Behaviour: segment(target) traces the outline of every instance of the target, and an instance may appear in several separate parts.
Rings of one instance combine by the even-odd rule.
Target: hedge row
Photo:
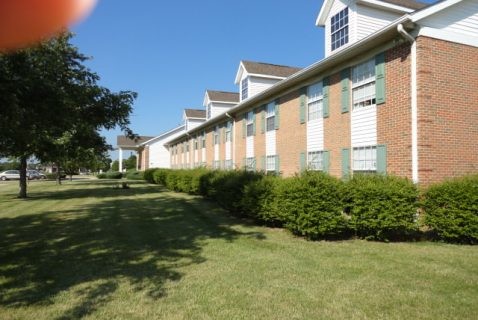
[[[416,186],[408,180],[391,176],[373,175],[357,175],[345,182],[320,172],[306,172],[300,176],[285,178],[244,171],[213,171],[201,168],[192,170],[151,169],[145,171],[144,178],[149,182],[163,185],[170,190],[199,195],[214,201],[234,214],[253,218],[273,226],[281,226],[296,234],[311,239],[331,239],[357,237],[384,241],[414,239],[419,233],[420,226],[417,212],[421,206],[426,215],[425,221],[439,239],[456,242],[469,243],[476,243],[478,239],[478,176],[457,180],[432,187],[424,195],[420,201],[420,194]]]
[[[123,177],[123,173],[119,172],[104,172],[106,173],[101,173],[97,175],[97,178],[100,179],[122,179]]]

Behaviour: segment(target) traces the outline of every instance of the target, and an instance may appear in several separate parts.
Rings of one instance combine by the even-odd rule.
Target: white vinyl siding
[[[371,59],[352,68],[352,102],[351,125],[351,143],[353,147],[357,147],[377,144],[377,109],[375,99],[375,60]]]
[[[259,77],[249,76],[249,97],[252,97],[264,91],[269,88],[276,83],[282,79],[275,79],[265,78]]]
[[[275,104],[276,103],[272,102],[266,105],[266,111],[265,119],[266,123],[266,135],[265,139],[266,147],[266,156],[275,155],[276,153],[276,141],[275,118]]]
[[[475,0],[466,0],[458,4],[452,6],[440,12],[422,20],[419,23],[424,26],[437,29],[441,31],[474,37],[478,34],[478,2]]]
[[[355,28],[356,32],[356,41],[364,38],[384,27],[401,16],[401,14],[390,12],[388,12],[370,7],[361,5],[356,5],[356,24]]]
[[[211,102],[208,106],[208,111],[210,108],[210,112],[208,112],[208,120],[226,112],[230,109],[236,105],[231,103],[231,104],[215,102]]]
[[[307,92],[307,151],[323,150],[324,146],[324,131],[323,108],[323,100],[322,91],[323,89],[322,82],[319,82],[308,87]]]

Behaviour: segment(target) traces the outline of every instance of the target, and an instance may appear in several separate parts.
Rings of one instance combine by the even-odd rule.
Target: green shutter
[[[330,152],[328,151],[323,151],[322,154],[323,160],[322,158],[323,168],[323,172],[329,173],[330,167]]]
[[[377,173],[384,174],[388,173],[387,172],[387,149],[386,145],[377,145],[377,150],[376,148],[377,154]]]
[[[300,103],[299,107],[300,119],[300,123],[302,124],[306,122],[306,113],[307,105],[306,107],[307,91],[307,87],[305,87],[300,90]]]
[[[253,116],[253,134],[255,137],[256,133],[256,114],[255,110],[252,110]]]
[[[330,81],[328,77],[327,77],[323,79],[323,87],[322,91],[323,97],[323,116],[324,118],[329,117],[329,81]]]
[[[349,111],[350,99],[350,78],[349,80],[350,74],[350,70],[351,69],[347,68],[341,71],[341,113],[345,113]]]
[[[350,149],[344,148],[342,150],[342,177],[344,178],[348,178],[350,175]]]
[[[263,156],[261,158],[261,167],[265,172],[266,170],[266,158],[267,157]]]
[[[300,170],[301,172],[306,170],[307,167],[305,166],[307,165],[306,162],[306,154],[305,152],[301,152],[300,155]]]
[[[247,117],[247,113],[245,113],[243,117],[243,126],[242,135],[244,139],[246,136],[246,125]]]
[[[375,76],[376,80],[375,84],[376,88],[376,103],[377,105],[385,103],[386,99],[385,76],[385,55],[383,52],[375,56]]]
[[[215,128],[213,128],[213,130],[211,132],[212,142],[212,146],[214,146],[214,140],[215,132]]]
[[[256,157],[253,158],[252,167],[253,171],[256,171],[257,169],[256,161]]]
[[[242,167],[243,169],[247,169],[246,166],[246,158],[243,158],[242,161]]]
[[[264,133],[265,131],[266,121],[266,117],[265,117],[267,106],[265,105],[261,107],[261,133]]]
[[[279,174],[280,172],[280,159],[278,155],[276,155],[275,158],[275,170],[276,174]]]
[[[280,106],[278,98],[275,102],[275,129],[279,129],[280,117]]]

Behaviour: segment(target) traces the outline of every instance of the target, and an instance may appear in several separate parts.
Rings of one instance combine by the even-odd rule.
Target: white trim
[[[333,5],[334,1],[335,0],[324,0],[324,1],[318,16],[316,20],[316,26],[325,26],[325,23],[326,25],[328,15]]]
[[[236,73],[236,75],[235,79],[234,84],[239,85],[242,78],[242,73],[246,70],[244,66],[242,60],[239,65],[238,70]]]
[[[419,164],[418,151],[418,113],[417,96],[418,92],[417,87],[417,45],[415,40],[411,47],[411,112],[412,140],[412,179],[415,184],[419,182],[418,168]]]
[[[261,74],[251,73],[247,73],[248,75],[248,77],[256,77],[260,78],[275,79],[282,80],[286,78],[287,77],[272,76],[274,75]]]
[[[384,8],[391,9],[389,10],[405,13],[411,13],[417,10],[398,5],[376,0],[358,0],[357,3],[371,6],[373,7]]]
[[[410,18],[412,22],[416,22],[422,19],[441,11],[449,7],[458,3],[462,2],[464,0],[444,0],[446,1],[439,2],[435,4],[418,11],[410,16]]]
[[[444,30],[427,27],[421,27],[418,33],[418,36],[424,36],[432,38],[451,42],[456,43],[467,45],[475,47],[478,47],[478,37],[472,37],[468,35],[460,34]]]

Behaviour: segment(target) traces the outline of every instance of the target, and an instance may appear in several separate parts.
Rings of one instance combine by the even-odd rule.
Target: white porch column
[[[119,160],[118,158],[119,164],[119,172],[123,172],[123,168],[122,164],[123,160],[123,149],[121,148],[119,148]]]

